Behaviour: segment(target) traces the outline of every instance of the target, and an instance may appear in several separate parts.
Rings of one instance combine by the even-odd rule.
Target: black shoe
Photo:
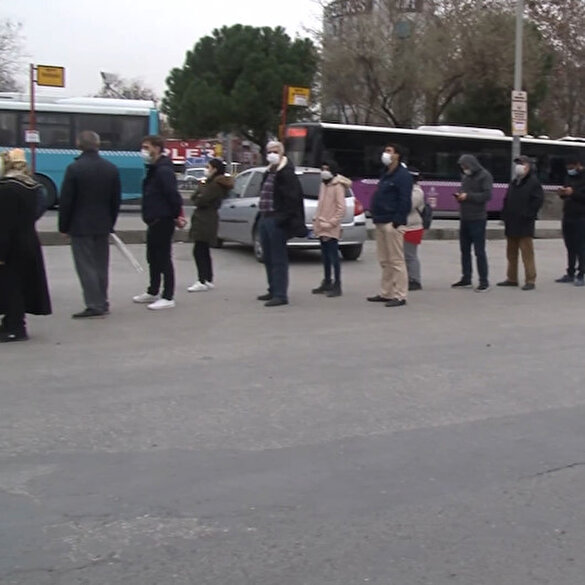
[[[87,308],[80,312],[73,314],[72,317],[73,319],[94,318],[100,318],[105,316],[105,311],[100,311],[93,309]]]
[[[506,280],[497,283],[497,286],[502,287],[517,287],[518,285],[518,283],[516,282],[510,281],[506,279]]]
[[[555,282],[560,283],[574,283],[574,276],[567,274],[566,274],[561,277],[557,279],[555,279]]]
[[[471,281],[469,281],[461,279],[461,280],[451,285],[451,288],[468,288],[472,286],[472,285]]]
[[[317,288],[312,289],[312,294],[322,294],[332,290],[333,285],[331,281],[332,280],[327,280],[325,278]]]
[[[490,287],[489,288],[489,284],[485,283],[481,283],[483,284],[479,284],[479,286],[474,289],[476,293],[477,292],[480,293],[488,291]]]
[[[534,290],[535,288],[535,284],[531,283],[526,283],[522,288],[521,290],[526,291]]]
[[[288,305],[288,300],[282,298],[274,297],[272,298],[266,302],[264,306],[269,307],[279,306],[284,305]]]
[[[16,333],[4,331],[4,332],[0,334],[0,342],[6,343],[9,342],[24,341],[29,339],[29,338],[26,332],[22,332]]]
[[[391,299],[385,303],[386,308],[387,307],[394,307],[405,306],[408,302],[404,299]]]
[[[272,299],[273,298],[272,294],[268,293],[265,294],[257,296],[257,300],[260,301],[268,301]]]
[[[340,282],[336,282],[326,294],[326,297],[329,298],[339,297],[342,296],[341,284]]]
[[[408,284],[408,290],[411,291],[415,291],[422,290],[422,286],[420,282],[414,280],[410,280]]]
[[[387,302],[391,300],[391,299],[385,297],[379,296],[381,295],[375,295],[377,296],[367,297],[367,301],[372,302],[386,303]]]

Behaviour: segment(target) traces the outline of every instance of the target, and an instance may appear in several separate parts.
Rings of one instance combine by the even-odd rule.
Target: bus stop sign
[[[48,66],[42,65],[37,65],[36,69],[37,71],[37,78],[36,82],[38,86],[61,87],[65,87],[65,68],[63,67]]]

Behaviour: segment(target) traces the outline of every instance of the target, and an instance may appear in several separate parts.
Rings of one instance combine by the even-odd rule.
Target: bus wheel
[[[53,182],[47,177],[43,175],[35,174],[35,178],[43,188],[45,196],[47,209],[51,209],[55,207],[57,203],[57,190]]]

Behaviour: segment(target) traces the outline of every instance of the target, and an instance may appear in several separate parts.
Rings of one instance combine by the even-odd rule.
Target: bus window
[[[62,113],[36,113],[36,129],[40,132],[41,146],[45,148],[63,148],[72,147],[75,143],[72,136],[72,127],[70,114]],[[21,128],[28,128],[29,122],[29,113],[21,114]],[[22,140],[25,140],[23,135]]]
[[[0,112],[0,144],[4,146],[15,146],[19,144],[17,133],[17,113],[4,111],[5,112]]]
[[[145,117],[131,116],[107,116],[99,114],[74,114],[76,135],[85,130],[92,130],[100,135],[101,147],[104,150],[136,150],[140,144],[143,137],[148,134],[148,121]]]

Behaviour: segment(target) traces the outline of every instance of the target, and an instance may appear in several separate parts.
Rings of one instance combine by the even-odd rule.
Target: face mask
[[[472,172],[470,169],[464,169],[463,172],[464,175],[469,176],[473,173]]]
[[[384,165],[389,166],[390,166],[393,160],[393,157],[391,153],[384,152],[381,156],[381,161]]]
[[[331,180],[333,178],[333,174],[329,171],[327,170],[325,170],[321,172],[321,176],[322,180],[327,181]]]
[[[144,149],[142,150],[141,150],[140,154],[144,161],[144,162],[148,164],[149,163],[152,161],[152,158],[149,150],[145,149]]]
[[[276,165],[280,161],[280,157],[278,153],[271,152],[267,154],[266,158],[267,162],[271,165]]]
[[[204,176],[207,180],[208,179],[212,176],[213,173],[214,172],[209,169],[205,168],[204,171]]]
[[[0,178],[4,176],[5,172],[5,168],[4,157],[2,156],[0,156]]]
[[[518,177],[522,177],[526,174],[526,170],[525,166],[521,164],[517,164],[515,167],[515,175]]]
[[[572,176],[576,176],[578,174],[578,170],[576,169],[568,169],[567,171],[568,175]]]

